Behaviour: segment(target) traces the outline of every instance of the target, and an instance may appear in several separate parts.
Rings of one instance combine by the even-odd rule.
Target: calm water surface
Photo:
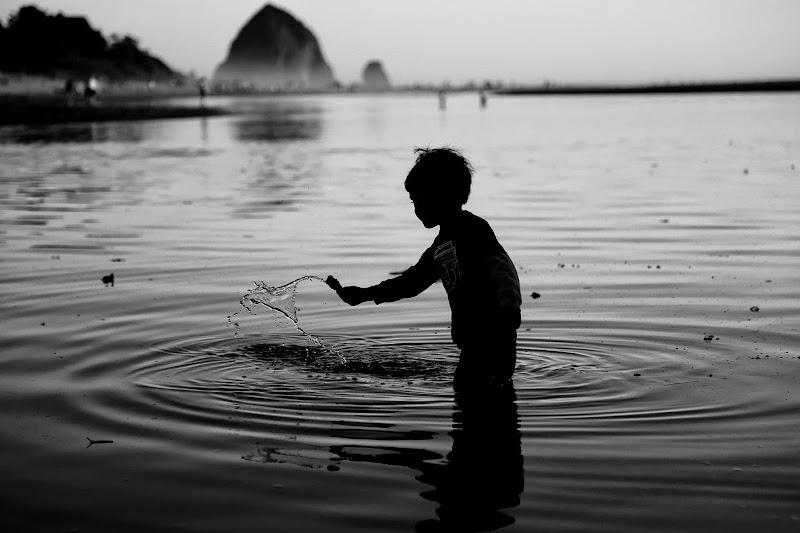
[[[435,531],[471,527],[509,531],[798,531],[800,520],[800,95],[573,98],[496,98],[481,112],[475,95],[453,96],[441,113],[433,96],[355,96],[220,100],[243,114],[210,119],[0,128],[0,460],[4,531]],[[449,339],[449,310],[440,284],[404,303],[349,308],[319,281],[302,282],[296,298],[301,326],[346,357],[346,365],[302,336],[286,318],[266,309],[237,316],[239,331],[226,320],[255,279],[278,285],[305,275],[337,275],[344,283],[372,284],[411,265],[435,236],[418,223],[402,185],[415,147],[441,144],[461,147],[477,168],[469,209],[489,220],[519,269],[524,298],[514,390],[499,398],[454,398],[450,381],[457,354]],[[100,278],[114,272],[115,285],[105,287]]]

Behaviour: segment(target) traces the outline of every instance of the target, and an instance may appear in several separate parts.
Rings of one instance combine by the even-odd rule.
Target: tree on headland
[[[107,41],[100,31],[93,29],[85,17],[74,17],[61,14],[51,15],[32,5],[22,7],[9,17],[7,26],[0,30],[0,70],[11,73],[72,77],[102,76],[114,80],[141,79],[164,79],[176,77],[176,73],[160,60],[140,49],[135,38],[128,36]]]
[[[132,78],[141,77],[157,78],[174,76],[174,72],[161,60],[150,55],[140,49],[137,39],[129,35],[121,36],[112,35],[111,42],[108,48],[108,57],[113,61],[116,68],[126,77]]]

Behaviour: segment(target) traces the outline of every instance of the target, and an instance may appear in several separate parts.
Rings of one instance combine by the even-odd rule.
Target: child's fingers
[[[332,289],[337,292],[341,291],[342,287],[342,286],[338,280],[331,275],[329,275],[325,281],[328,286]]]

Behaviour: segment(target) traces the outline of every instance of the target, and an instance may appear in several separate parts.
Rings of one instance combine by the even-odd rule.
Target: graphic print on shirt
[[[434,259],[439,267],[440,273],[440,278],[445,289],[449,292],[453,289],[461,286],[461,275],[458,263],[455,247],[453,241],[447,241],[437,247],[434,253]]]

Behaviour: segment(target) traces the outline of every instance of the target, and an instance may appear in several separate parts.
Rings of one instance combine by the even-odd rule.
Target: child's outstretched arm
[[[369,290],[361,287],[353,286],[343,287],[337,279],[330,274],[325,281],[328,286],[335,291],[340,298],[346,303],[352,306],[355,306],[372,299],[369,296]]]
[[[397,277],[388,279],[376,285],[364,288],[356,286],[350,286],[342,287],[338,280],[332,276],[328,276],[326,282],[346,304],[353,306],[369,301],[373,301],[377,304],[394,301],[415,296],[419,294],[435,282],[438,277],[438,273],[432,260],[432,251],[429,249],[423,254],[418,263],[408,269]]]

